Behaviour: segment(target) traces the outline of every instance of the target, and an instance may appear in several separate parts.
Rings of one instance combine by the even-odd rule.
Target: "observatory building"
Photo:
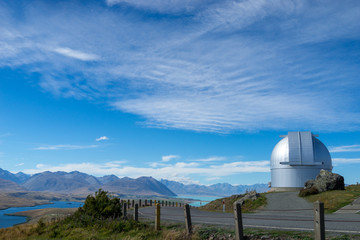
[[[332,162],[330,154],[327,148],[321,141],[316,138],[319,135],[315,135],[310,132],[288,132],[288,135],[282,135],[283,139],[279,141],[273,150],[271,156],[271,190],[276,191],[284,191],[295,190],[303,188],[306,181],[310,179],[315,179],[321,169],[332,171]]]

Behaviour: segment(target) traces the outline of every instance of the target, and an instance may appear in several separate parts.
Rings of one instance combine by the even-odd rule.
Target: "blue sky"
[[[329,148],[333,159],[334,171],[344,175],[346,183],[359,182],[360,156],[360,24],[360,1],[339,1],[193,0],[159,0],[51,1],[39,0],[35,1],[0,1],[0,167],[14,172],[69,171],[77,170],[98,176],[110,174],[133,177],[150,176],[190,183],[210,184],[220,182],[235,184],[267,183],[270,179],[269,166],[271,151],[282,135],[290,131],[311,131],[319,135],[319,139]]]

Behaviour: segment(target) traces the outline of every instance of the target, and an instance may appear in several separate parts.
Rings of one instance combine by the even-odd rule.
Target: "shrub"
[[[95,196],[89,195],[86,199],[84,204],[75,214],[75,216],[81,216],[79,215],[86,216],[90,216],[97,219],[117,218],[121,217],[122,213],[122,205],[119,198],[113,198],[108,195],[108,192],[104,191],[100,188],[95,194]]]

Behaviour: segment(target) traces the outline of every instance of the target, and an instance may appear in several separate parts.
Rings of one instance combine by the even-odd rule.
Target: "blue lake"
[[[211,201],[221,198],[223,197],[219,197],[203,196],[188,196],[184,195],[182,196],[177,196],[177,198],[191,199],[195,199],[193,201],[189,203],[189,205],[197,207],[202,206],[206,204]]]
[[[57,201],[53,201],[53,204],[40,205],[31,207],[17,207],[9,208],[4,210],[0,210],[0,228],[3,228],[10,227],[17,224],[23,223],[27,221],[27,217],[19,216],[9,216],[4,214],[9,214],[24,211],[40,209],[49,208],[77,208],[83,205],[83,203],[79,202],[71,202]]]

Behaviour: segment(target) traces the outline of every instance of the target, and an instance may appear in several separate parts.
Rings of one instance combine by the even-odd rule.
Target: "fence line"
[[[326,220],[324,216],[324,204],[318,201],[314,203],[314,209],[295,209],[290,211],[301,211],[314,210],[314,219],[285,218],[249,216],[242,216],[241,211],[241,203],[234,203],[234,217],[228,216],[218,216],[196,215],[191,215],[189,203],[184,205],[184,215],[178,214],[164,214],[164,216],[180,217],[184,217],[185,221],[186,230],[187,234],[192,234],[192,223],[191,219],[194,218],[219,219],[234,219],[235,225],[236,240],[240,240],[244,239],[243,235],[243,226],[242,219],[262,220],[269,221],[282,221],[305,222],[314,222],[314,234],[315,240],[325,240],[325,222],[341,222],[356,223],[360,223],[360,220],[345,220],[341,219],[335,220],[330,219]],[[160,218],[160,209],[158,214],[156,214],[156,219],[154,220],[160,224],[160,219],[156,220],[157,219]],[[169,204],[169,208],[174,205]],[[156,229],[160,226],[156,224]],[[160,204],[156,205],[160,208]]]

